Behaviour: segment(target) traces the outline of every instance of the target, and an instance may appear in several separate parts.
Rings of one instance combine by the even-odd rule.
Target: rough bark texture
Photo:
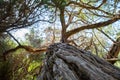
[[[116,67],[104,60],[99,58],[96,56],[91,54],[90,52],[78,49],[73,46],[69,45],[70,44],[61,43],[57,43],[50,46],[49,46],[48,50],[46,54],[46,58],[44,62],[44,64],[41,71],[40,75],[39,75],[37,80],[120,80],[120,69]]]

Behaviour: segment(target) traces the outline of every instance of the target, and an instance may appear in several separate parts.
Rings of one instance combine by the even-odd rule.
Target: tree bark
[[[77,48],[68,44],[62,43],[56,43],[54,44],[49,46],[47,51],[46,53],[46,57],[40,73],[37,79],[38,80],[120,80],[120,69],[114,66],[110,63],[92,54],[88,51],[85,51]]]
[[[112,46],[110,50],[107,55],[106,59],[110,59],[117,58],[119,54],[120,50],[120,37],[118,37],[114,44]],[[118,60],[112,60],[114,61],[108,61],[113,64]]]

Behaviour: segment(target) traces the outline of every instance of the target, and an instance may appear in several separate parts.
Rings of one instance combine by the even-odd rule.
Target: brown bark
[[[118,38],[117,39],[113,45],[112,46],[110,50],[107,55],[107,59],[117,58],[120,51],[120,37]],[[112,60],[108,61],[113,64],[118,60],[113,60],[111,61]]]
[[[61,7],[60,10],[60,20],[62,28],[61,35],[61,42],[66,42],[67,41],[66,34],[66,27],[64,15],[64,7]]]
[[[49,47],[46,53],[46,57],[40,74],[37,79],[38,80],[120,80],[120,69],[116,67],[104,60],[99,58],[96,56],[91,54],[90,52],[78,49],[73,46],[69,45],[70,44],[61,43],[57,43],[50,46]]]

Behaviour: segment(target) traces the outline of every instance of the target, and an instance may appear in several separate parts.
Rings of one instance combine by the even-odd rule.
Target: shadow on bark
[[[99,58],[96,56],[91,54],[90,52],[78,49],[75,47],[68,44],[62,43],[56,43],[52,45],[51,44],[48,48],[48,51],[46,52],[46,56],[43,67],[42,68],[41,72],[38,77],[37,80],[120,80],[120,69],[116,67],[104,60]]]

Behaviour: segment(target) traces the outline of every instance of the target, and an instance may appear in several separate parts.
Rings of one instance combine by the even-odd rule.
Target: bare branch
[[[46,51],[48,49],[46,47],[40,48],[33,48],[30,46],[23,45],[19,45],[14,48],[8,50],[3,53],[4,58],[6,61],[6,57],[9,53],[14,52],[19,49],[25,49],[27,51],[32,52],[36,53],[34,52],[40,52],[41,53]]]
[[[120,61],[120,59],[118,58],[113,58],[109,59],[104,59],[110,62],[113,62]]]
[[[103,0],[103,3],[100,4],[98,7],[96,7],[88,4],[89,4],[83,3],[82,2],[80,3],[80,2],[79,3],[74,1],[71,1],[66,5],[75,4],[75,5],[78,5],[78,6],[87,9],[97,10],[102,12],[108,15],[114,15],[110,13],[103,10],[99,9],[100,6],[102,6],[106,2],[106,0]],[[105,1],[105,2],[104,1]],[[82,4],[81,3],[82,3]]]
[[[106,3],[107,0],[103,0],[102,3],[96,8],[100,8],[104,3]]]
[[[84,26],[76,28],[76,29],[71,30],[66,33],[67,38],[72,35],[86,29],[92,29],[97,28],[104,27],[117,21],[120,19],[120,15],[116,15],[116,16],[109,20],[102,22],[97,23]]]
[[[115,43],[115,41],[107,34],[102,30],[98,29],[96,29],[105,35],[107,37],[113,42]]]
[[[95,50],[97,57],[98,55],[98,50],[97,46],[93,40],[93,43]]]
[[[102,47],[108,52],[108,51],[98,38],[96,34],[95,35],[95,31],[94,33],[93,31],[94,35]]]
[[[17,45],[21,45],[17,39],[10,33],[7,31],[6,30],[7,34],[8,34],[19,44]]]

